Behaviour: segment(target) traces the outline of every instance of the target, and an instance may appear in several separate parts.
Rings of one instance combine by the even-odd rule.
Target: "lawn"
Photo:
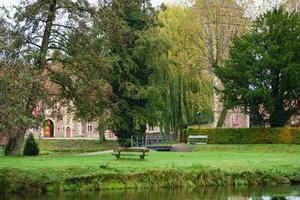
[[[71,155],[48,157],[50,156],[26,157],[0,157],[0,168],[17,168],[25,170],[62,170],[70,168],[93,168],[97,169],[102,168],[114,172],[141,172],[146,170],[179,169],[187,170],[194,169],[201,166],[216,168],[227,171],[235,171],[277,169],[288,171],[300,167],[300,146],[296,145],[202,145],[198,146],[194,146],[194,152],[159,152],[151,151],[149,156],[144,160],[140,160],[138,156],[126,157],[121,157],[120,161],[110,154],[91,156],[83,156]]]
[[[300,145],[296,145],[276,144],[243,144],[241,145],[190,145],[193,147],[193,151],[215,152],[222,152],[243,153],[256,153],[260,154],[261,153],[282,153],[284,154],[289,153],[294,154],[299,154],[300,156]]]

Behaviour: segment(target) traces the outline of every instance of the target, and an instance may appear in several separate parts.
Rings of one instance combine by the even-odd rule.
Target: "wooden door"
[[[66,132],[66,136],[67,138],[71,138],[71,128],[69,127],[67,127]]]

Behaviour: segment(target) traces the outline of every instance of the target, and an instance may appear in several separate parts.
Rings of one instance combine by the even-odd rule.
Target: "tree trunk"
[[[179,136],[181,136],[179,138],[181,143],[187,142],[185,141],[184,132],[183,128],[180,128],[180,132],[179,130],[180,134]]]
[[[48,14],[46,22],[42,43],[40,51],[39,62],[39,68],[42,69],[43,69],[46,63],[46,59],[47,53],[49,47],[49,43],[51,34],[51,31],[53,24],[54,19],[55,21],[56,4],[57,4],[56,0],[51,0],[49,4]]]
[[[21,153],[23,142],[27,129],[28,128],[20,126],[22,127],[18,127],[18,128],[15,134],[14,134],[9,137],[9,141],[5,151],[5,155],[19,155]]]
[[[223,127],[223,125],[225,121],[228,109],[223,106],[220,116],[217,123],[216,127]]]
[[[99,140],[101,144],[104,142],[105,142],[105,128],[104,130],[103,126],[99,125],[98,127],[99,135]]]
[[[179,141],[181,142],[185,142],[183,130],[183,110],[182,95],[183,91],[182,90],[182,85],[181,76],[179,73],[178,80],[178,88],[179,86],[178,95],[178,118],[179,134]]]
[[[290,110],[284,110],[286,109],[278,104],[275,106],[276,110],[272,112],[270,116],[269,121],[271,127],[281,127],[285,126],[291,117],[295,112],[294,112]],[[283,100],[281,104],[282,106],[283,104]]]

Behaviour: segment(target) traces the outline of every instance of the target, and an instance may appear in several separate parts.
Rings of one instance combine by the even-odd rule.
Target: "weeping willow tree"
[[[162,130],[167,133],[172,132],[179,133],[181,142],[184,140],[183,130],[187,126],[194,123],[210,123],[213,119],[212,105],[213,101],[212,99],[213,91],[212,82],[213,80],[211,74],[203,68],[204,64],[200,52],[204,45],[199,36],[199,25],[196,23],[192,9],[183,7],[179,5],[172,5],[159,14],[159,20],[164,25],[160,28],[158,36],[164,41],[167,50],[167,54],[161,56],[160,64],[153,78],[153,83],[158,87],[158,98],[155,94],[153,101],[159,106],[160,119],[159,124]],[[195,115],[201,113],[203,117],[199,120]]]

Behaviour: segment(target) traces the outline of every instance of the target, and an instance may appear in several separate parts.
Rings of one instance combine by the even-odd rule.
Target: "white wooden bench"
[[[208,144],[208,135],[189,135],[188,138],[188,144],[193,144],[191,143],[196,144]],[[205,142],[193,142],[193,140],[199,140],[197,141],[201,140]]]

